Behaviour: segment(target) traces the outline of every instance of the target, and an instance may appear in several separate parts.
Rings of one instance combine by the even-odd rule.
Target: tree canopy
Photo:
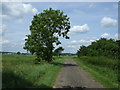
[[[54,44],[58,45],[62,43],[59,40],[59,36],[61,36],[66,39],[69,39],[68,35],[67,37],[67,33],[68,33],[70,28],[70,24],[69,17],[66,15],[64,15],[64,12],[59,10],[53,10],[52,8],[48,8],[50,9],[45,10],[44,9],[42,13],[37,14],[34,16],[30,26],[30,30],[31,34],[30,35],[26,35],[27,37],[27,39],[25,39],[25,44],[24,49],[28,50],[29,51],[33,54],[36,54],[37,58],[35,59],[38,61],[44,60],[49,62],[52,61],[53,52],[54,48],[55,48],[53,44]]]
[[[80,46],[80,48],[77,53],[77,54],[79,57],[82,56],[104,56],[117,59],[118,57],[118,52],[119,46],[118,45],[120,42],[120,40],[116,40],[116,42],[114,39],[110,39],[108,40],[105,38],[101,38],[100,40],[96,40],[96,41],[91,43],[91,45],[87,46]]]
[[[62,52],[64,49],[63,47],[59,47],[55,50],[54,51],[54,55],[59,56]]]

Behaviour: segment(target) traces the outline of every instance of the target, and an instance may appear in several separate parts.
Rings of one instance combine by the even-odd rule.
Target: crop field
[[[2,57],[2,77],[3,75],[2,79],[3,79],[2,83],[2,87],[5,88],[35,88],[33,87],[38,88],[43,88],[41,87],[48,88],[52,88],[53,85],[55,81],[57,75],[64,62],[64,61],[63,57],[53,57],[56,59],[54,60],[50,63],[45,62],[43,61],[39,64],[35,64],[34,62],[35,56],[33,55],[21,55],[13,54],[9,55],[7,54],[3,54]],[[59,65],[55,65],[58,63],[59,63]]]

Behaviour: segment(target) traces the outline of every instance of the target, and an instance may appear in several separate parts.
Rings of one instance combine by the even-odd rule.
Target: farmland
[[[0,69],[1,85],[3,89],[10,88],[79,88],[112,88],[118,88],[120,84],[120,79],[119,75],[120,71],[119,67],[120,49],[119,50],[120,42],[120,34],[118,31],[118,12],[120,3],[116,2],[91,2],[64,2],[32,2],[6,2],[6,1],[1,4],[2,9],[1,16],[2,21],[0,25],[1,32],[0,47],[0,56],[1,60],[0,65]]]
[[[51,64],[44,62],[44,61],[39,64],[34,64],[35,55],[34,57],[34,55],[19,55],[15,54],[11,55],[3,54],[2,57],[2,72],[3,70],[2,75],[3,76],[2,79],[3,79],[2,86],[4,88],[34,88],[32,87],[38,88],[43,87],[52,88],[52,87],[54,83],[54,81],[61,67],[61,65],[56,65],[56,63],[60,63],[63,64],[64,62],[63,63],[63,58],[53,57],[56,59],[54,60],[53,60],[52,64]]]
[[[113,70],[113,67],[117,64],[117,60],[113,60],[108,58],[102,57],[93,57],[83,56],[80,58],[79,58],[76,56],[62,56],[58,57],[54,56],[54,60],[50,63],[44,62],[46,61],[41,61],[40,64],[35,64],[34,60],[36,56],[32,55],[24,55],[10,54],[12,55],[3,54],[2,57],[2,73],[3,77],[2,87],[5,88],[52,88],[58,75],[60,71],[60,70],[64,64],[64,60],[67,58],[71,58],[72,59],[81,67],[87,72],[89,72],[92,77],[94,77],[95,80],[100,82],[104,87],[111,88],[117,88],[118,86],[118,75],[117,70],[115,67]]]

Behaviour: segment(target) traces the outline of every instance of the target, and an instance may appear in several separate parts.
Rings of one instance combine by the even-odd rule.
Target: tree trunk
[[[47,59],[48,63],[52,61],[52,57],[53,51],[52,53],[53,47],[52,43],[51,43],[48,48],[47,57]]]

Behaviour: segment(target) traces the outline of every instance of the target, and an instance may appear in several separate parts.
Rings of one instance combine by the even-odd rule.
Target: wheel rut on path
[[[91,77],[89,73],[86,72],[80,67],[71,59],[67,58],[66,60],[65,58],[65,63],[60,72],[58,76],[57,77],[56,81],[53,87],[54,88],[65,88],[69,87],[73,88],[77,87],[82,88],[103,88],[103,86],[98,82],[93,79],[93,77]]]

